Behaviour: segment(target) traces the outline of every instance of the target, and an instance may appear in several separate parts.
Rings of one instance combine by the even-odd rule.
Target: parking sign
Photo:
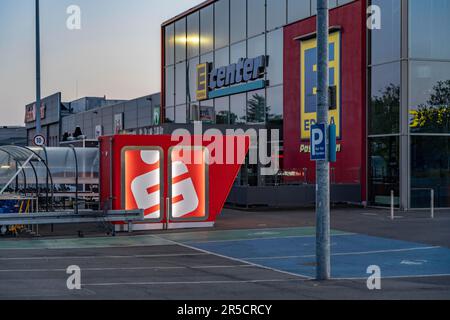
[[[325,132],[326,128],[325,124],[314,124],[316,125],[311,126],[311,160],[313,161],[326,160],[326,139]]]

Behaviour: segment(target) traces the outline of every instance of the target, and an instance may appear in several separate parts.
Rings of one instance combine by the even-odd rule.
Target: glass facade
[[[379,6],[382,14],[382,28],[369,31],[369,42],[370,46],[369,53],[368,81],[369,85],[368,108],[368,180],[368,204],[378,206],[391,206],[391,194],[393,190],[396,205],[400,205],[400,176],[401,158],[400,151],[401,109],[401,73],[402,69],[401,60],[401,23],[402,19],[401,8],[401,1],[383,0],[372,0],[370,4]]]
[[[434,192],[434,206],[450,208],[450,152],[449,148],[450,144],[450,43],[444,39],[448,38],[450,7],[450,2],[445,0],[431,0],[427,1],[409,0],[408,12],[409,42],[408,53],[409,95],[408,99],[410,138],[410,187],[410,202],[412,208],[430,208],[431,188]]]
[[[368,30],[368,129],[367,149],[368,153],[368,203],[374,205],[390,205],[390,191],[394,191],[396,204],[404,209],[430,207],[429,193],[434,190],[436,207],[450,207],[449,177],[450,103],[450,44],[445,40],[450,29],[450,0],[370,0],[370,4],[380,6],[382,14],[382,29]],[[164,26],[165,62],[164,69],[166,122],[185,123],[200,120],[207,123],[241,125],[264,124],[270,126],[283,126],[283,26],[309,17],[316,14],[316,0],[219,0]],[[259,55],[268,55],[269,61],[265,76],[267,86],[263,89],[200,102],[196,101],[196,66],[206,61],[216,68],[237,62],[241,58],[252,58]],[[348,4],[352,0],[329,0],[330,8]]]
[[[401,1],[383,0],[372,0],[372,5],[376,5],[380,7],[382,15],[382,27],[378,30],[373,30],[370,34],[371,49],[369,54],[370,58],[370,64],[375,65],[377,64],[391,62],[400,60],[401,52]]]
[[[310,17],[313,13],[315,0],[219,0],[164,27],[165,35],[165,95],[166,121],[178,123],[187,123],[200,119],[208,123],[225,124],[282,124],[283,116],[282,88],[283,82],[283,25]],[[196,101],[196,67],[198,63],[208,62],[215,68],[235,63],[241,58],[253,58],[261,55],[270,56],[265,78],[268,82],[267,88],[256,92],[250,92],[231,96],[227,99],[217,99],[200,103]],[[330,0],[331,7],[351,2],[351,0]],[[265,100],[270,98],[270,104]]]
[[[392,189],[401,208],[429,208],[431,204],[431,190],[435,191],[434,206],[439,207],[450,207],[449,181],[450,101],[450,48],[446,34],[450,28],[450,22],[446,18],[450,13],[450,2],[445,0],[409,0],[405,1],[373,0],[372,3],[380,6],[383,16],[383,27],[379,30],[369,31],[369,88],[368,115],[369,185],[368,183],[369,204],[386,205],[385,198]],[[387,156],[387,149],[393,153]],[[402,28],[409,29],[402,32]]]
[[[399,137],[395,136],[388,137],[369,138],[368,143],[368,157],[369,155],[368,166],[369,200],[371,205],[382,206],[389,206],[391,202],[391,191],[393,191],[398,205],[399,185],[399,170],[400,166],[399,143]]]
[[[369,132],[371,135],[390,134],[399,134],[400,126],[400,62],[395,62],[374,66],[371,69],[370,87],[371,93],[369,107]]]
[[[441,207],[450,208],[450,136],[433,137],[427,136],[413,136],[411,140],[411,206],[414,208],[430,208],[431,190],[434,190],[434,206]]]

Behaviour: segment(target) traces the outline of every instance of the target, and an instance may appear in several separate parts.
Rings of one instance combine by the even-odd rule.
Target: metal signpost
[[[327,147],[329,142],[328,123],[328,112],[329,108],[328,101],[328,55],[329,17],[328,0],[317,0],[317,77],[317,122],[318,126],[314,126],[311,139],[316,145],[311,144],[311,148],[318,147],[317,154],[320,156],[316,164],[316,177],[317,181],[316,194],[316,244],[317,280],[325,280],[329,279],[331,274],[330,251],[330,168],[328,155],[329,151]],[[315,136],[322,134],[323,141],[313,141],[313,132]],[[319,149],[325,145],[324,150]]]
[[[35,28],[36,36],[36,96],[35,113],[36,117],[35,121],[36,125],[36,133],[37,135],[41,134],[41,91],[40,58],[40,33],[39,10],[39,0],[35,0],[35,20],[36,24]]]

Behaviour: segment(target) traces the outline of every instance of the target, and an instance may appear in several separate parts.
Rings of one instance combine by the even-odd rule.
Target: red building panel
[[[140,136],[132,135],[117,135],[100,137],[100,200],[102,209],[125,210],[143,209],[149,223],[215,222],[223,207],[236,177],[249,149],[249,138],[245,136],[195,136],[185,137],[181,140],[173,140],[172,136],[166,135]],[[172,211],[170,216],[166,206],[165,199],[171,199]],[[193,156],[188,156],[191,151]],[[161,194],[155,197],[156,193]]]
[[[366,200],[366,26],[366,8],[364,0],[360,0],[330,11],[330,26],[339,28],[341,35],[340,55],[341,59],[340,70],[341,98],[341,122],[342,130],[340,139],[338,143],[341,149],[337,156],[337,162],[332,165],[332,178],[335,183],[354,183],[360,181],[362,188],[362,199]],[[301,43],[299,39],[315,33],[316,29],[316,18],[312,17],[284,27],[284,170],[296,169],[303,172],[306,167],[306,178],[309,183],[315,183],[315,163],[310,160],[310,154],[306,152],[300,152],[301,146],[309,146],[309,140],[301,140]]]

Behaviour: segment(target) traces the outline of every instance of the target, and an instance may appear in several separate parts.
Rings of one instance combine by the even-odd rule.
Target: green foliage
[[[446,133],[450,132],[450,80],[440,81],[434,87],[427,104],[422,104],[418,106],[416,110],[411,111],[411,122],[410,124],[412,132],[442,133]]]

